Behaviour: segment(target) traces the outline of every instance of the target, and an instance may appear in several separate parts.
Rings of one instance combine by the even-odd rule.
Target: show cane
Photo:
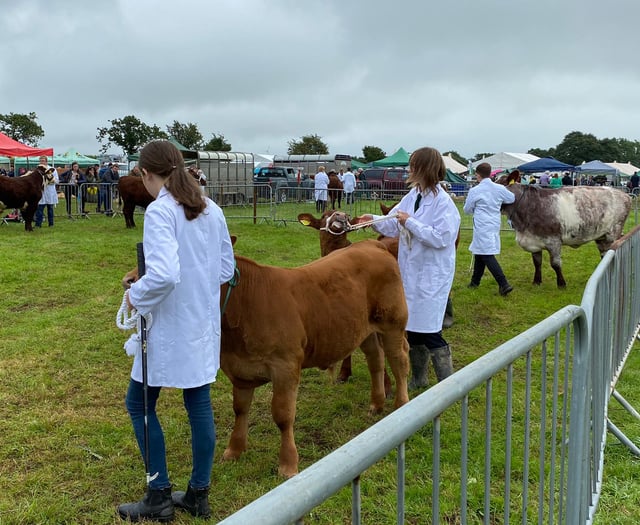
[[[147,487],[150,482],[158,476],[158,472],[150,476],[149,432],[148,415],[148,381],[147,358],[147,332],[146,319],[141,314],[140,319],[140,335],[142,351],[141,355],[142,365],[143,395],[144,425],[144,458],[146,478]],[[138,279],[142,277],[145,273],[145,260],[144,256],[143,243],[137,243],[137,250]]]

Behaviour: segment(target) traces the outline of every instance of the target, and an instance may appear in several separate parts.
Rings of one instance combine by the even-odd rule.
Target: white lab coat
[[[481,180],[478,185],[470,189],[466,200],[463,209],[466,214],[473,214],[473,237],[469,249],[473,254],[482,255],[496,255],[500,253],[501,207],[503,203],[509,204],[514,202],[515,196],[505,186],[495,183],[488,177]]]
[[[384,236],[399,237],[398,261],[403,282],[409,314],[406,330],[422,333],[436,333],[441,331],[448,297],[453,281],[455,270],[456,251],[455,244],[460,224],[460,215],[451,197],[440,187],[436,196],[431,192],[423,193],[423,197],[416,212],[413,211],[418,192],[414,187],[391,212],[401,210],[411,214],[403,228],[395,218],[374,223],[373,228]],[[384,217],[375,214],[374,218],[379,219]]]
[[[314,195],[316,201],[321,200],[327,201],[328,197],[328,188],[329,180],[328,175],[324,172],[319,172],[315,174],[314,182],[314,186],[315,190]]]
[[[235,263],[232,246],[224,216],[220,208],[207,198],[207,209],[191,222],[187,220],[183,210],[164,186],[145,212],[143,240],[146,274],[131,286],[129,293],[130,301],[143,316],[151,312],[152,322],[148,332],[148,385],[153,386],[191,388],[214,382],[220,365],[221,320],[220,315],[220,286],[232,278]],[[131,376],[135,381],[142,382],[141,352],[137,352],[134,359]]]
[[[356,186],[356,182],[355,175],[350,171],[344,172],[343,183],[343,187],[344,193],[354,193]]]
[[[59,182],[59,177],[56,169],[54,168],[53,173],[53,183],[51,184],[45,183],[42,196],[38,204],[41,205],[49,204],[50,205],[57,205],[59,201],[56,186]]]

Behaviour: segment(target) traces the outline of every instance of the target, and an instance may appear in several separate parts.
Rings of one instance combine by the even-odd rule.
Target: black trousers
[[[410,346],[424,345],[431,350],[432,349],[440,348],[449,345],[442,336],[442,332],[432,333],[423,333],[408,331],[406,333],[408,342]]]
[[[480,255],[474,254],[474,265],[473,274],[470,283],[478,286],[486,268],[488,269],[500,287],[501,287],[507,284],[507,280],[495,256],[496,255]]]

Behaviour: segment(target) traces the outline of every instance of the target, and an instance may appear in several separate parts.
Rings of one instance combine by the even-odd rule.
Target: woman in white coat
[[[500,253],[501,205],[515,202],[515,195],[504,186],[495,183],[490,179],[491,167],[489,163],[482,163],[476,167],[476,178],[479,184],[469,190],[463,209],[466,214],[473,214],[473,237],[469,249],[474,255],[474,269],[469,288],[478,288],[486,266],[499,286],[499,293],[503,296],[507,295],[514,289],[507,280],[495,256]]]
[[[316,211],[321,213],[325,211],[327,202],[329,179],[324,166],[320,166],[314,178],[314,188],[316,207]]]
[[[145,316],[151,313],[151,321],[148,330],[148,387],[149,473],[157,475],[150,480],[146,496],[139,502],[120,505],[118,509],[121,518],[136,521],[147,519],[168,521],[174,517],[174,506],[185,509],[193,515],[206,517],[210,515],[208,495],[215,444],[215,429],[210,397],[210,384],[215,381],[220,364],[221,315],[220,310],[220,285],[232,279],[234,266],[233,249],[223,213],[215,203],[203,195],[197,183],[186,171],[181,154],[170,141],[159,140],[150,142],[140,152],[139,164],[145,188],[155,199],[145,211],[143,240],[146,273],[130,287],[126,295],[129,306]],[[164,435],[156,414],[156,403],[162,387],[182,388],[184,404],[190,421],[193,467],[187,491],[172,493],[166,462]],[[140,450],[144,458],[144,415],[141,352],[137,352],[134,360],[126,402]]]
[[[35,226],[38,227],[42,226],[44,219],[44,209],[47,208],[47,219],[49,227],[54,226],[54,208],[58,203],[58,198],[56,186],[59,182],[59,177],[56,169],[52,167],[48,166],[48,160],[46,156],[40,156],[39,161],[40,165],[45,166],[46,173],[45,186],[35,214]]]
[[[460,223],[460,214],[452,199],[440,185],[446,174],[446,168],[440,152],[433,148],[423,147],[413,152],[410,158],[408,184],[411,189],[391,212],[396,218],[374,223],[373,228],[384,236],[399,237],[398,261],[409,311],[407,327],[407,337],[410,347],[409,353],[411,368],[410,389],[427,387],[427,367],[430,354],[438,382],[453,373],[451,351],[441,332],[447,301],[455,273],[456,250],[455,245]],[[365,215],[360,220],[385,218],[377,215]]]

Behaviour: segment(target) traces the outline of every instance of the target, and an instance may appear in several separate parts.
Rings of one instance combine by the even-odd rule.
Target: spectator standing
[[[411,369],[410,389],[427,387],[427,367],[430,356],[438,381],[454,373],[450,347],[442,335],[442,327],[447,303],[455,272],[456,249],[455,245],[460,223],[460,215],[454,202],[439,184],[446,176],[446,168],[442,156],[437,149],[424,147],[413,152],[410,158],[407,183],[410,190],[393,209],[398,217],[374,223],[373,229],[386,236],[399,238],[398,258],[409,314],[406,330],[410,349],[409,354]],[[385,219],[380,215],[363,215],[359,220]]]
[[[90,165],[85,171],[85,184],[81,186],[82,204],[82,213],[86,215],[86,202],[97,202],[98,186],[99,181],[98,176],[98,170],[99,166],[95,165]],[[95,196],[95,200],[92,198]]]
[[[630,177],[631,189],[638,188],[640,184],[640,172],[637,171]]]
[[[539,181],[540,186],[544,187],[548,187],[550,183],[550,171],[546,171],[540,176]]]
[[[102,213],[106,210],[107,190],[105,185],[104,187],[104,179],[107,173],[110,169],[112,164],[105,162],[102,166],[98,171],[98,179],[99,185],[98,192],[97,213]]]
[[[562,180],[562,185],[565,186],[572,186],[573,184],[573,180],[569,172],[565,172],[563,177]]]
[[[104,197],[103,201],[105,214],[109,216],[113,214],[112,210],[113,196],[112,189],[114,184],[118,182],[119,178],[119,166],[116,161],[109,166],[109,169],[105,172],[101,182],[102,182],[101,189],[104,193]]]
[[[136,521],[147,520],[172,521],[175,507],[184,509],[193,515],[208,518],[210,514],[208,498],[216,438],[214,418],[210,396],[210,386],[215,380],[220,364],[220,286],[232,278],[234,269],[233,249],[223,213],[215,203],[201,194],[200,190],[185,169],[181,153],[170,141],[152,141],[141,149],[139,163],[143,173],[143,185],[155,199],[146,209],[143,236],[146,273],[131,285],[126,295],[127,303],[142,315],[152,314],[152,324],[148,334],[148,414],[149,442],[147,471],[154,474],[141,501],[120,505],[117,510],[121,518]],[[191,428],[192,471],[186,492],[172,492],[166,459],[164,434],[156,413],[156,403],[163,387],[181,389]],[[126,399],[126,404],[141,453],[145,457],[144,429],[145,419],[141,350],[135,356]]]
[[[356,187],[356,180],[355,176],[350,169],[344,173],[343,178],[343,188],[345,195],[347,205],[354,203],[354,194]]]
[[[79,165],[77,162],[73,162],[70,168],[60,175],[60,181],[63,185],[64,183],[63,190],[65,197],[66,209],[68,218],[72,218],[72,206],[73,198],[77,196],[78,192],[77,191],[80,176],[79,169]]]
[[[550,187],[554,188],[558,188],[562,186],[562,179],[560,178],[558,173],[554,173],[550,180],[550,184],[549,182]]]
[[[39,201],[35,216],[35,227],[41,227],[44,220],[44,209],[47,208],[47,218],[49,227],[54,227],[54,208],[58,202],[58,198],[56,186],[59,182],[59,177],[56,169],[48,165],[48,160],[46,156],[40,156],[39,161],[40,165],[44,166],[47,175],[45,179],[45,185],[41,200]]]
[[[314,178],[314,194],[316,206],[316,212],[323,213],[326,208],[328,193],[329,178],[325,171],[326,170],[325,166],[320,166]]]
[[[507,280],[495,256],[500,253],[501,206],[515,202],[515,196],[505,186],[495,183],[490,179],[491,167],[489,163],[482,163],[476,167],[476,177],[478,184],[470,189],[463,207],[464,213],[473,215],[473,236],[469,250],[474,254],[474,268],[469,288],[477,288],[487,267],[499,286],[499,295],[506,296],[514,289]]]

